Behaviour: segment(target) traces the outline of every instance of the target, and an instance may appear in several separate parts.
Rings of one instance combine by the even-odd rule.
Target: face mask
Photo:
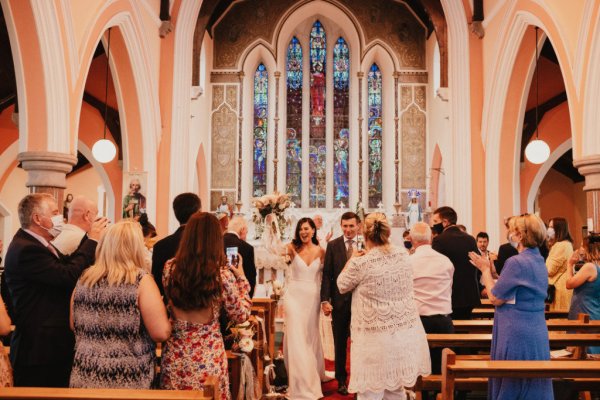
[[[51,236],[55,238],[56,237],[62,232],[63,226],[63,216],[59,214],[52,217],[51,218],[52,224],[53,222],[53,227],[51,228],[46,228],[40,225],[40,227],[48,231]]]
[[[440,234],[443,232],[444,227],[442,222],[435,224],[431,228],[433,232],[439,235]]]
[[[509,234],[508,237],[508,238],[510,245],[516,249],[517,249],[518,245],[518,242],[513,240],[513,236]]]
[[[412,247],[412,242],[410,241],[404,241],[404,245],[406,249],[411,249]]]
[[[547,230],[547,235],[549,239],[554,239],[555,237],[555,231],[553,227],[549,227]]]

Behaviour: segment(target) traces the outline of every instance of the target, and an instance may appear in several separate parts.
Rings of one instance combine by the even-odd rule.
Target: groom
[[[347,395],[347,372],[346,368],[347,342],[349,336],[351,313],[351,293],[340,294],[337,284],[337,279],[357,244],[357,235],[360,224],[360,218],[354,212],[345,212],[341,218],[341,227],[343,235],[329,242],[326,249],[321,291],[321,307],[326,316],[332,314],[332,319],[335,354],[335,376],[338,383],[338,394]]]

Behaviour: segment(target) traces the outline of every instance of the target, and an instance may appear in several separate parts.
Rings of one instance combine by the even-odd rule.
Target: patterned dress
[[[219,315],[222,305],[229,319],[236,323],[243,323],[249,318],[251,305],[249,298],[250,285],[245,278],[236,279],[232,272],[227,269],[221,269],[222,293],[221,302],[213,304],[213,318],[211,322],[205,324],[172,319],[172,335],[166,343],[161,362],[161,389],[196,390],[203,388],[207,376],[218,376],[222,400],[231,400],[227,367],[227,359],[219,322]],[[175,264],[170,260],[165,266],[163,274],[163,284],[166,290],[170,282],[169,278]]]
[[[138,293],[140,280],[148,273],[140,269],[135,284],[108,285],[106,279],[102,279],[92,287],[87,287],[78,282],[74,291],[73,310],[74,331],[76,340],[74,361],[70,379],[70,387],[85,388],[111,388],[150,389],[154,376],[155,344],[144,326],[138,304]]]

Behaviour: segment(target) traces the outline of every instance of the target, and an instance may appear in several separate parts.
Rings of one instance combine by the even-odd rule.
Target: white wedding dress
[[[286,283],[287,288],[283,301],[285,316],[285,323],[283,344],[285,361],[289,380],[288,397],[292,400],[314,400],[322,397],[321,382],[330,379],[325,375],[323,351],[320,334],[320,287],[323,267],[320,258],[315,259],[309,266],[297,253],[291,263],[287,272],[288,276]]]

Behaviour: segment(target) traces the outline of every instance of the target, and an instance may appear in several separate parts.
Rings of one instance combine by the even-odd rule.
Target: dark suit
[[[180,243],[185,226],[182,225],[172,234],[155,243],[152,253],[152,273],[162,296],[164,296],[164,290],[162,282],[162,278],[164,266],[167,261],[175,256]]]
[[[10,356],[14,371],[14,386],[67,387],[74,353],[74,336],[69,326],[70,297],[77,281],[83,270],[93,263],[97,244],[94,240],[86,240],[71,257],[59,258],[34,237],[21,229],[15,235],[7,251],[5,266],[6,281],[12,303],[15,328],[12,338]]]
[[[454,225],[447,227],[442,233],[434,238],[432,244],[433,249],[448,257],[451,261],[455,268],[453,276],[452,299],[452,319],[471,319],[472,308],[481,305],[479,287],[477,276],[477,268],[470,263],[468,253],[472,251],[478,252],[476,241],[472,236],[462,231]]]
[[[498,252],[498,258],[494,262],[495,268],[497,273],[500,274],[502,270],[507,259],[515,255],[518,255],[518,250],[509,243],[505,243],[500,246]]]
[[[335,353],[335,376],[340,385],[345,385],[347,377],[346,365],[347,345],[347,341],[349,336],[351,312],[351,300],[352,296],[351,292],[345,294],[341,294],[337,285],[337,279],[347,261],[347,250],[344,235],[328,242],[326,250],[321,288],[321,302],[330,302],[333,308],[332,315],[332,323]],[[356,236],[354,240],[356,244]]]
[[[227,232],[223,235],[225,251],[229,247],[238,247],[238,252],[242,258],[244,273],[250,285],[250,296],[252,299],[256,283],[256,270],[254,258],[254,247],[241,239],[234,233]]]

